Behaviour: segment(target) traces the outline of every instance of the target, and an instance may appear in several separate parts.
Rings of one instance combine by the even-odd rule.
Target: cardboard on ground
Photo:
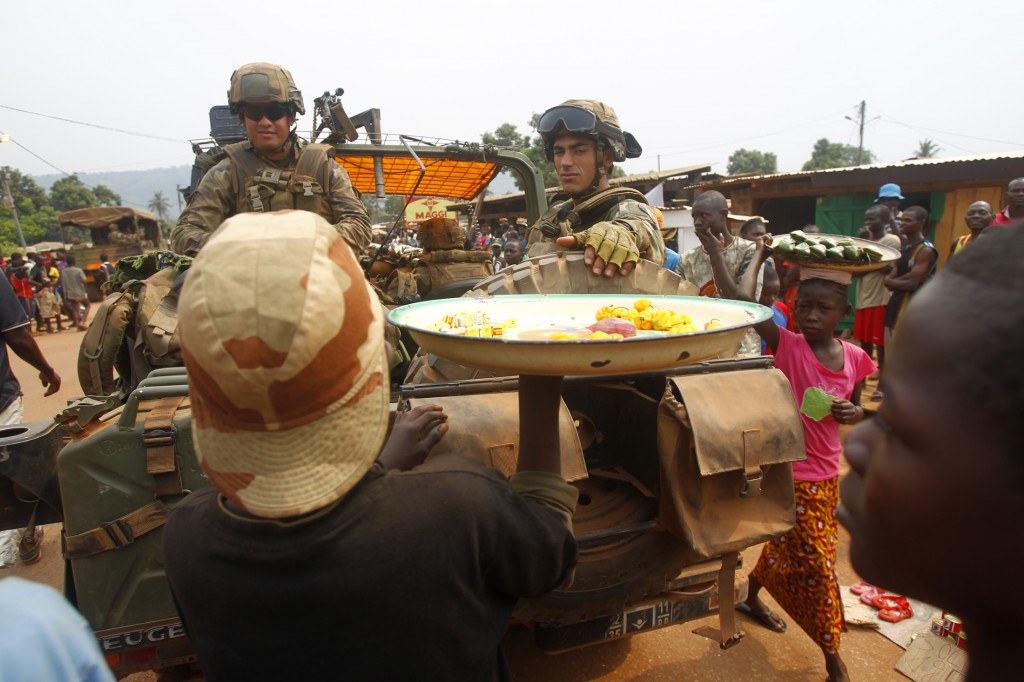
[[[961,682],[965,679],[968,661],[967,652],[958,648],[952,639],[935,635],[928,631],[918,635],[897,663],[896,670],[915,682]]]

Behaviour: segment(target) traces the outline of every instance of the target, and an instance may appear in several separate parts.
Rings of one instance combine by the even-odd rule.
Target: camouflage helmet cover
[[[290,103],[298,114],[304,114],[305,110],[302,95],[288,70],[279,65],[262,62],[248,63],[234,71],[231,77],[228,95],[229,110],[233,114],[238,114],[240,105],[244,103],[255,104]]]
[[[422,247],[427,250],[440,250],[457,248],[465,245],[465,232],[455,219],[435,217],[420,223],[417,236]]]
[[[603,140],[612,150],[615,161],[621,162],[629,158],[636,158],[641,155],[642,149],[632,134],[622,130],[618,117],[612,107],[598,100],[580,99],[570,99],[550,109],[541,116],[541,121],[547,113],[566,107],[573,107],[587,111],[594,115],[596,122],[592,130],[578,132]],[[556,128],[546,135],[541,131],[545,141],[545,150],[549,161],[553,158],[553,146],[556,136],[562,129]]]

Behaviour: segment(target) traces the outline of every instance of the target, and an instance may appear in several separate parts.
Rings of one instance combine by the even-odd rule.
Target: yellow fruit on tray
[[[651,307],[653,303],[648,299],[642,298],[635,301],[634,306],[636,310],[641,312]]]
[[[704,330],[711,330],[721,328],[724,326],[720,321],[716,319],[712,319],[711,321],[707,322],[704,326]]]
[[[577,334],[566,332],[553,332],[549,337],[550,340],[579,340],[580,338]]]
[[[639,311],[638,318],[635,323],[638,329],[651,330],[655,327],[653,323],[655,314],[659,312],[651,308],[646,308],[646,309]]]

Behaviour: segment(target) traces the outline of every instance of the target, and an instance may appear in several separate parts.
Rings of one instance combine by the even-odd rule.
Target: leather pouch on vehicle
[[[658,445],[661,475],[660,522],[670,532],[688,543],[698,555],[709,558],[748,547],[788,531],[795,523],[792,462],[805,459],[805,443],[798,410],[788,379],[777,369],[748,370],[669,378],[658,416]]]

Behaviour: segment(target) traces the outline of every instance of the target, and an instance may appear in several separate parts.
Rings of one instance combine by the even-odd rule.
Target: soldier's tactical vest
[[[419,293],[423,295],[430,290],[452,282],[463,280],[489,277],[493,273],[490,252],[454,250],[442,250],[431,252],[431,261],[421,260],[413,272],[417,282]]]
[[[614,205],[627,200],[633,200],[645,204],[649,203],[646,198],[640,191],[626,187],[611,187],[593,195],[575,207],[571,199],[553,205],[543,214],[538,222],[527,231],[527,247],[528,257],[533,257],[561,250],[555,243],[556,238],[570,235],[588,228],[601,221],[607,213]]]
[[[333,156],[333,148],[326,144],[308,144],[300,151],[294,170],[285,170],[266,165],[253,151],[249,140],[224,146],[224,150],[233,162],[241,191],[236,199],[236,212],[266,212],[289,209],[306,210],[330,219],[331,213],[329,202],[330,180],[330,163]]]

